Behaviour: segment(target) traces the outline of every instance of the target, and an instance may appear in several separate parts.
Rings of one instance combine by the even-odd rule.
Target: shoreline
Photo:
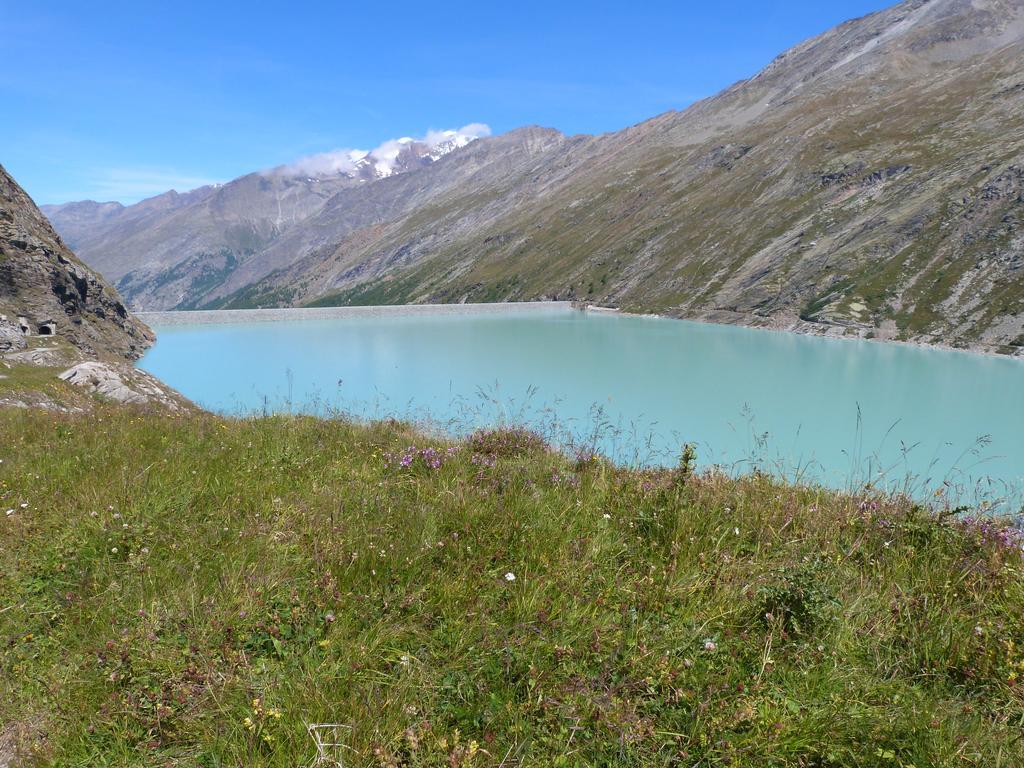
[[[1000,352],[992,348],[998,345],[974,344],[963,348],[940,342],[930,342],[918,340],[875,337],[830,332],[831,328],[841,329],[845,326],[834,326],[798,321],[790,325],[758,325],[741,322],[733,322],[696,317],[688,317],[664,313],[620,310],[612,310],[619,315],[643,318],[674,320],[712,326],[738,328],[804,337],[845,342],[858,342],[909,347],[917,349],[957,353],[1013,361],[1024,362],[1024,349],[1015,354]]]
[[[1016,354],[995,351],[994,345],[978,344],[960,347],[940,342],[849,335],[842,332],[843,326],[831,326],[798,321],[791,324],[763,325],[653,312],[630,311],[614,307],[583,305],[576,301],[524,301],[520,302],[504,302],[376,305],[329,307],[293,307],[248,309],[144,311],[132,313],[144,322],[161,326],[204,325],[322,320],[367,317],[510,314],[525,314],[555,310],[590,312],[595,314],[675,320],[713,326],[737,328],[848,342],[867,342],[973,355],[1015,361],[1024,361],[1024,349]]]

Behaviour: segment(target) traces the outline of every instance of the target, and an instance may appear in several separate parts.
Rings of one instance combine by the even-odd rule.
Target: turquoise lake
[[[1021,361],[901,345],[829,339],[664,319],[556,309],[514,314],[348,317],[325,320],[155,326],[159,340],[139,365],[205,407],[228,415],[287,410],[323,413],[341,411],[364,418],[412,418],[455,433],[497,423],[529,423],[564,445],[593,446],[621,463],[673,464],[683,443],[696,443],[701,465],[718,464],[732,473],[759,469],[849,489],[870,482],[928,498],[947,482],[950,494],[965,503],[1002,498],[1017,507],[1024,484],[1024,365]]]

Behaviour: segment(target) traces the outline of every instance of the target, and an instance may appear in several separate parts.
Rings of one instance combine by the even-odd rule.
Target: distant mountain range
[[[572,298],[688,318],[831,334],[919,341],[1011,353],[1024,349],[1024,0],[910,0],[887,10],[845,23],[784,53],[755,76],[681,112],[670,112],[614,134],[567,137],[547,128],[524,128],[494,137],[392,146],[387,157],[327,157],[327,174],[303,163],[183,194],[171,192],[135,205],[83,202],[43,209],[84,260],[114,281],[133,307],[145,309]]]

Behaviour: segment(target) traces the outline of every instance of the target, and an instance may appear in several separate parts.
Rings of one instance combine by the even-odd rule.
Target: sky
[[[342,148],[374,148],[389,140],[482,122],[496,134],[530,123],[553,127],[569,134],[615,131],[671,109],[680,109],[758,71],[781,51],[838,23],[890,5],[884,0],[759,0],[677,1],[527,0],[512,3],[430,2],[353,3],[344,1],[234,2],[179,0],[167,3],[0,0],[0,34],[5,62],[0,69],[0,98],[5,107],[0,126],[0,161],[39,204],[89,199],[131,202],[171,189],[185,190]]]

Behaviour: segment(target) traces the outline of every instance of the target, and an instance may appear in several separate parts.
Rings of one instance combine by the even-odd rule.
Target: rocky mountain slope
[[[115,290],[74,256],[29,197],[0,165],[0,353],[15,353],[28,347],[30,338],[44,336],[67,340],[78,351],[91,358],[136,359],[154,339],[151,330],[130,315]]]
[[[86,258],[101,270],[114,258],[134,263],[131,271],[109,273],[142,307],[170,307],[574,298],[697,319],[796,329],[807,332],[903,339],[1007,352],[1024,346],[1024,0],[912,0],[844,24],[781,55],[759,74],[681,112],[670,112],[618,133],[568,138],[544,129],[527,129],[480,141],[406,174],[332,190],[298,224],[252,244],[251,252],[201,256],[177,244],[176,258],[214,260],[208,269],[148,266],[169,237],[157,237],[149,251],[139,252],[110,243],[82,248]],[[255,189],[252,206],[270,205],[278,193]],[[174,217],[139,229],[149,238]]]

